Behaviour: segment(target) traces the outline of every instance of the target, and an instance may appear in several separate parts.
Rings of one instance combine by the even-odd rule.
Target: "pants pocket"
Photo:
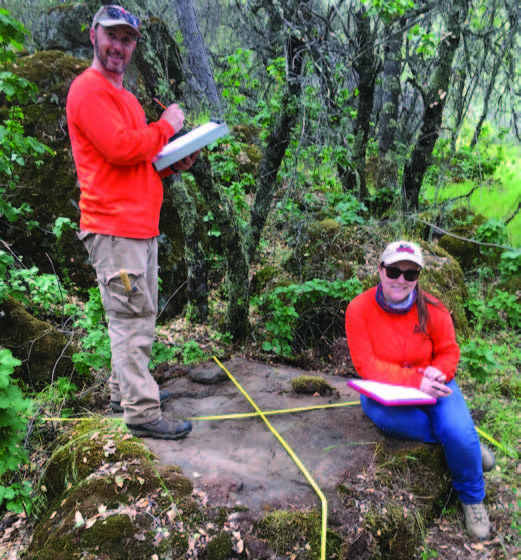
[[[147,303],[148,299],[147,296],[145,279],[143,274],[136,274],[128,273],[131,288],[130,292],[127,291],[118,273],[104,274],[98,276],[100,290],[105,310],[108,315],[130,316],[131,317],[149,315],[152,311]]]

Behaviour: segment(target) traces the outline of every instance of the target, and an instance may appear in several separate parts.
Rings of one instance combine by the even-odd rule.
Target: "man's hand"
[[[452,394],[452,390],[445,385],[444,383],[430,378],[425,375],[424,376],[421,381],[420,390],[434,397],[439,398]]]
[[[199,150],[177,162],[171,166],[173,170],[177,172],[184,171],[188,169],[192,166],[201,150]]]
[[[174,128],[174,132],[177,133],[182,129],[184,121],[184,115],[182,111],[177,104],[173,104],[166,108],[166,109],[160,118],[165,120]]]

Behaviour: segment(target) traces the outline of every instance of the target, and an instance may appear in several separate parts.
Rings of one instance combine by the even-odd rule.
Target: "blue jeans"
[[[453,380],[446,385],[453,391],[451,395],[440,398],[435,405],[409,406],[385,406],[361,394],[361,404],[365,413],[381,431],[389,435],[401,439],[414,440],[442,445],[448,466],[452,474],[452,484],[462,503],[473,504],[482,502],[485,495],[481,456],[480,442],[472,419],[463,396],[456,382]]]

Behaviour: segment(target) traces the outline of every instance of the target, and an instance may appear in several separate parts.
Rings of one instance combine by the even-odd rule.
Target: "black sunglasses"
[[[107,6],[106,11],[107,15],[112,19],[117,19],[122,18],[126,21],[133,27],[136,29],[138,29],[140,25],[140,19],[135,16],[121,7],[111,6]]]
[[[421,271],[421,270],[417,269],[403,270],[397,267],[383,265],[386,271],[387,278],[394,280],[399,278],[403,274],[405,281],[412,282],[417,280]]]

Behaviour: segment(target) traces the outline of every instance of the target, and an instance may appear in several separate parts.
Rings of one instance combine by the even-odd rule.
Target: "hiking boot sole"
[[[156,432],[149,430],[137,428],[133,428],[129,425],[127,425],[128,430],[136,437],[147,437],[157,439],[163,439],[174,440],[181,439],[187,436],[192,430],[192,428],[187,429],[179,432],[173,433],[164,433]]]

